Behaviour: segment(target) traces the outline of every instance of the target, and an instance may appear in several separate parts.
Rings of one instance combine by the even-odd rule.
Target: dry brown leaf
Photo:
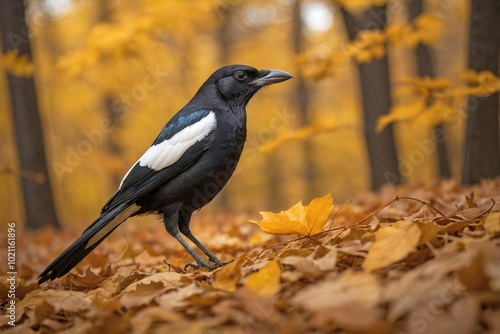
[[[332,327],[332,323],[335,324],[335,328],[339,327],[345,330],[363,333],[386,333],[390,332],[390,327],[382,325],[379,321],[382,315],[382,311],[377,308],[361,305],[348,305],[344,307],[327,308],[316,311],[310,322],[316,326],[324,329],[324,332],[333,332]]]
[[[335,268],[337,259],[337,255],[338,253],[336,249],[332,247],[325,255],[317,259],[314,258],[314,253],[306,257],[296,256],[290,256],[285,258],[280,261],[283,265],[291,266],[297,271],[303,274],[308,277],[318,278],[322,277]]]
[[[371,247],[365,260],[363,263],[363,268],[369,272],[382,268],[404,259],[408,254],[415,250],[418,245],[422,233],[418,226],[411,222],[403,221],[398,221],[397,223],[391,226],[385,226],[380,228],[375,234],[376,239]]]
[[[127,286],[120,294],[120,302],[123,307],[130,309],[130,308],[148,304],[157,296],[166,291],[174,289],[183,285],[182,278],[184,275],[174,272],[164,272],[162,273],[156,273],[152,275],[144,277],[144,278]]]
[[[467,289],[467,290],[474,291],[489,290],[489,279],[485,272],[484,268],[485,264],[485,257],[481,251],[477,251],[469,264],[457,270],[457,276]]]
[[[38,307],[43,308],[50,305],[56,313],[60,311],[71,313],[86,314],[91,315],[95,313],[96,311],[89,296],[85,293],[77,291],[59,290],[54,289],[46,290],[39,289],[31,292],[26,295],[25,299],[17,303],[16,321],[26,312],[32,310],[36,312]]]
[[[474,297],[468,296],[469,297],[462,298],[453,303],[449,311],[436,308],[431,305],[428,305],[426,317],[422,317],[417,321],[410,319],[407,325],[407,329],[409,333],[420,333],[439,334],[446,333],[467,334],[476,332],[477,328],[477,323],[479,311],[479,303]]]
[[[208,332],[307,333],[350,332],[362,333],[421,332],[499,331],[500,253],[498,239],[499,234],[500,178],[466,188],[452,180],[426,184],[420,187],[404,185],[384,188],[379,193],[364,193],[336,213],[332,228],[339,227],[320,236],[291,241],[287,238],[259,233],[253,224],[247,224],[244,215],[220,214],[211,217],[199,216],[196,226],[201,232],[200,239],[207,240],[221,258],[236,258],[243,253],[253,261],[245,262],[241,257],[233,266],[229,265],[214,272],[198,271],[184,275],[177,267],[190,260],[188,254],[178,244],[156,242],[156,237],[163,228],[157,225],[127,225],[133,233],[127,235],[129,249],[121,236],[115,236],[121,241],[104,243],[70,274],[49,284],[46,290],[40,289],[35,280],[42,263],[49,262],[60,249],[52,244],[69,243],[79,232],[21,233],[17,235],[19,271],[16,282],[17,324],[12,329],[5,315],[0,316],[0,331],[6,333],[55,332],[88,333],[128,332],[147,333],[182,332],[204,333]],[[386,265],[385,270],[359,271],[364,259],[377,251],[376,243],[383,239],[398,236],[407,241],[410,227],[409,222],[419,230],[411,241],[417,244],[404,260],[404,264]],[[0,300],[8,300],[7,275],[0,277]],[[170,266],[174,272],[167,272],[164,253],[175,265]],[[389,253],[404,253],[395,242]],[[406,226],[394,222],[403,216]]]
[[[134,292],[141,288],[141,286],[145,285],[149,285],[153,283],[159,283],[161,286],[169,289],[173,289],[183,285],[182,280],[183,274],[175,272],[162,272],[160,273],[156,273],[145,277],[140,280],[129,285],[123,290],[122,294]]]
[[[483,317],[486,323],[489,330],[489,333],[500,333],[500,310],[485,310],[484,313]]]
[[[154,323],[171,323],[180,322],[182,319],[181,315],[175,312],[167,310],[161,307],[152,306],[147,308],[140,311],[131,319],[131,323],[133,331],[132,332],[136,334],[141,334],[150,333]]]
[[[136,307],[148,305],[155,297],[167,290],[162,283],[158,282],[151,282],[147,284],[142,284],[134,286],[133,291],[122,292],[120,295],[120,303],[124,308],[129,309]]]
[[[374,307],[379,303],[382,290],[378,282],[376,277],[372,274],[364,272],[357,272],[347,269],[334,279],[325,280],[301,290],[292,298],[292,302],[301,306],[311,311],[316,311],[324,308],[337,307],[357,306],[362,307]]]
[[[157,296],[155,300],[158,305],[167,310],[178,310],[183,308],[189,305],[187,299],[193,296],[202,294],[206,291],[194,283],[189,284],[189,285],[181,287],[173,291],[170,291],[161,295]]]
[[[450,279],[443,279],[439,277],[423,277],[418,273],[409,273],[397,281],[389,283],[385,290],[383,299],[388,302],[390,306],[388,314],[388,321],[394,322],[403,317],[408,316],[415,321],[419,320],[423,316],[418,311],[422,309],[427,310],[432,304],[432,307],[444,308],[455,300],[461,295],[461,291],[458,285]]]

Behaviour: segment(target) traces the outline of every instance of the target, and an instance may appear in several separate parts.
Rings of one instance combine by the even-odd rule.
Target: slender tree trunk
[[[304,200],[308,201],[313,198],[315,191],[314,187],[315,177],[314,152],[314,148],[312,144],[308,139],[302,142],[303,161],[303,170],[302,172],[305,183]],[[305,79],[302,74],[299,68],[295,77],[295,87],[292,98],[296,100],[296,105],[298,106],[299,116],[299,125],[304,126],[309,123],[308,114],[310,97],[309,88]],[[301,15],[301,0],[296,0],[293,6],[292,25],[292,32],[293,50],[297,58],[304,50],[304,46],[303,23]]]
[[[416,48],[417,72],[420,77],[428,76],[433,77],[435,76],[435,72],[429,47],[424,44],[419,44]],[[451,177],[446,141],[436,140],[435,142],[437,150],[438,174],[440,177],[447,178]],[[408,3],[410,20],[414,19],[423,13],[424,5],[424,0],[413,0]],[[443,138],[444,127],[441,123],[433,129],[435,139]]]
[[[120,118],[118,113],[113,110],[113,103],[115,98],[110,92],[104,92],[102,98],[102,107],[104,111],[104,116],[110,123],[110,128],[113,128],[115,133],[119,130],[123,123]],[[105,135],[104,144],[103,148],[109,158],[119,159],[123,154],[123,150],[117,137],[112,135]],[[101,0],[98,5],[97,20],[98,23],[108,23],[112,21],[113,8],[110,0]],[[113,169],[110,175],[108,183],[111,191],[114,192],[122,180],[122,175]]]
[[[230,22],[232,13],[232,8],[224,6],[219,7],[218,11],[220,18],[220,25],[217,31],[218,55],[219,61],[222,66],[228,65],[230,58],[231,46],[232,42],[231,37],[231,26]],[[222,189],[215,199],[215,203],[224,210],[228,209],[230,205],[229,202],[231,197],[231,193],[233,189],[232,183],[230,183]]]
[[[398,167],[398,161],[392,125],[386,127],[380,134],[375,131],[376,122],[379,116],[387,113],[391,107],[390,85],[388,59],[387,56],[379,59],[376,59],[369,63],[358,64],[358,70],[359,74],[364,115],[364,131],[371,168],[372,189],[377,189],[386,183],[396,184],[401,182],[401,176]],[[348,12],[343,8],[341,8],[350,41],[354,40],[359,32],[365,29],[383,29],[386,24],[386,19],[385,6],[380,7],[374,7],[366,11],[359,17],[355,17]]]
[[[55,227],[60,227],[56,214],[46,161],[42,128],[36,96],[34,78],[17,77],[9,73],[8,78],[15,131],[21,170],[33,172],[42,177],[34,179],[22,177],[21,181],[24,200],[24,209],[26,222],[28,229],[35,229],[45,225],[51,225]],[[25,16],[25,10],[23,0],[10,0],[8,1],[0,1],[0,27],[2,38],[2,47],[4,53],[10,50],[18,50],[19,55],[25,55],[32,59],[29,39]]]
[[[467,115],[468,115],[466,133],[462,181],[465,185],[479,182],[483,178],[493,178],[500,174],[500,149],[499,126],[499,92],[485,97],[469,97]],[[489,71],[499,76],[500,45],[500,29],[498,25],[498,20],[500,16],[500,2],[496,0],[471,0],[469,54],[469,68],[476,71]]]

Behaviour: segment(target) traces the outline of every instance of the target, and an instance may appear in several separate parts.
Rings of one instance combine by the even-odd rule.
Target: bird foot
[[[199,259],[196,264],[191,263],[187,263],[184,267],[184,271],[188,271],[186,270],[191,267],[192,268],[196,270],[202,268],[200,267],[204,267],[210,270],[213,270],[219,268],[217,267],[221,267],[218,265],[214,266],[203,260],[199,261]]]
[[[226,262],[222,262],[222,265],[220,266],[224,266],[233,262],[234,262],[234,258],[233,260],[230,260]]]
[[[210,270],[214,270],[218,268],[228,264],[234,261],[235,260],[226,261],[228,262],[223,262],[219,260],[216,263],[216,265],[212,265],[209,263],[203,260],[197,260],[196,264],[191,263],[187,263],[184,267],[184,271],[187,271],[188,268],[192,268],[196,270],[201,269],[199,268],[204,267]]]

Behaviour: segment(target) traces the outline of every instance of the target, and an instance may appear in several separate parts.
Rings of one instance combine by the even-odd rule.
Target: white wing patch
[[[147,167],[157,171],[161,170],[176,163],[185,152],[196,143],[204,139],[215,127],[217,122],[214,112],[210,112],[209,114],[197,122],[183,129],[169,139],[162,142],[156,145],[151,146],[141,157],[138,161],[139,165],[143,167]],[[121,189],[124,180],[125,180],[133,167],[125,175],[120,185]]]

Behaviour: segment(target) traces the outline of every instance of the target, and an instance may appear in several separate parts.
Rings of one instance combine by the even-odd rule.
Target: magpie
[[[293,77],[289,73],[279,70],[261,70],[245,65],[229,65],[216,70],[204,83],[187,105],[171,118],[149,148],[130,169],[125,175],[117,191],[103,207],[99,216],[82,234],[39,275],[38,284],[61,277],[67,273],[81,261],[124,221],[131,217],[151,213],[161,214],[167,232],[177,240],[196,261],[196,264],[188,263],[184,269],[205,267],[211,270],[225,265],[190,232],[190,221],[192,213],[210,202],[223,188],[233,173],[240,158],[246,138],[246,105],[256,92],[264,86],[285,81]],[[207,256],[209,261],[204,260],[198,253],[193,250],[181,235],[181,233],[190,240]]]

